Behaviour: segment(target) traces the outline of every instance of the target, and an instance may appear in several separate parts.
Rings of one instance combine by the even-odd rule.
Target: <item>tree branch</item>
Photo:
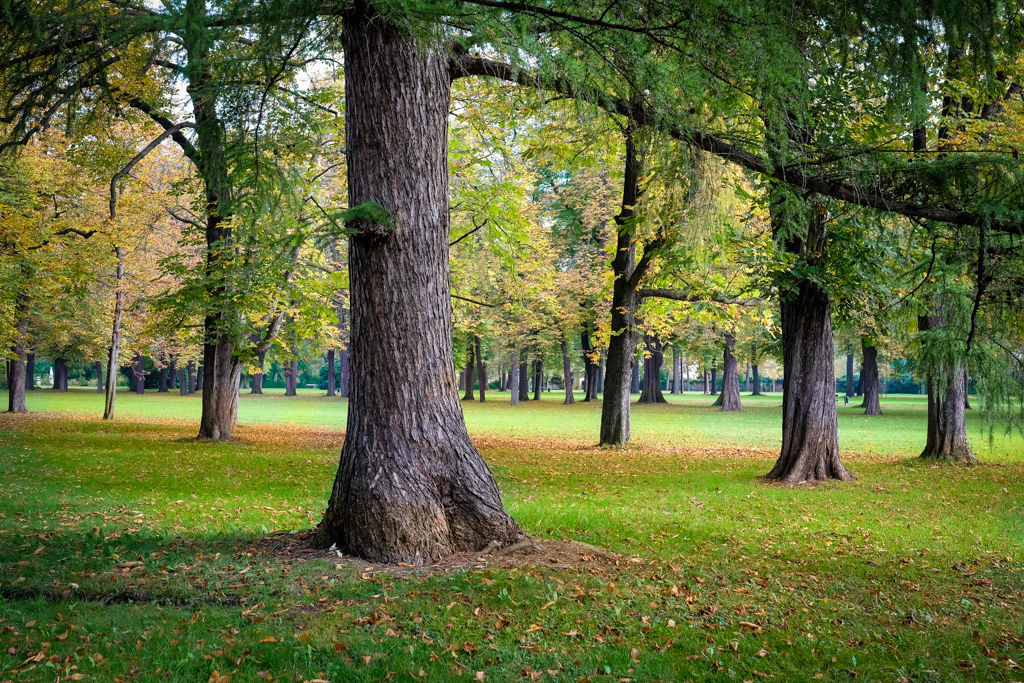
[[[143,159],[168,137],[174,135],[184,128],[194,128],[195,124],[191,122],[181,122],[167,128],[138,153],[122,168],[112,176],[109,188],[109,219],[113,221],[116,217],[117,189],[116,183],[126,175]]]
[[[449,243],[449,247],[454,246],[463,240],[484,227],[487,223],[489,219],[484,219],[483,223],[476,224],[474,220],[474,228],[461,236],[455,240]]]
[[[747,306],[755,306],[769,301],[764,298],[758,298],[746,299],[729,297],[721,295],[711,295],[707,296],[691,294],[684,291],[661,288],[644,288],[637,291],[638,296],[642,298],[662,298],[691,303],[706,303],[706,302]]]

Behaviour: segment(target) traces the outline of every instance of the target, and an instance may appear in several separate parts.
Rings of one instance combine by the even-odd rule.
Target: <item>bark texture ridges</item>
[[[327,510],[318,528],[317,543],[375,561],[422,563],[457,552],[481,549],[493,542],[506,546],[525,536],[503,506],[494,477],[468,437],[454,380],[448,261],[447,123],[450,88],[447,60],[357,2],[345,10],[343,36],[346,83],[346,131],[350,207],[373,201],[393,214],[392,230],[378,224],[351,237],[349,253],[351,317],[351,392],[345,442]]]
[[[725,333],[723,344],[723,384],[722,391],[714,405],[720,406],[722,411],[741,411],[742,409],[739,387],[737,361],[734,353],[735,337],[733,333]]]
[[[877,361],[877,346],[868,337],[862,337],[861,341],[863,361],[860,382],[863,394],[863,400],[864,414],[873,416],[882,414],[879,397],[879,379]]]
[[[645,404],[667,403],[660,385],[660,374],[664,358],[664,346],[656,335],[645,335],[644,378],[643,388],[638,403]]]
[[[963,362],[958,359],[954,362],[948,361],[933,369],[927,374],[928,416],[926,446],[920,455],[922,459],[970,464],[978,462],[969,444],[966,432],[965,399],[965,385],[963,379]],[[919,317],[919,331],[926,332],[943,328],[948,322],[938,302],[932,315]]]

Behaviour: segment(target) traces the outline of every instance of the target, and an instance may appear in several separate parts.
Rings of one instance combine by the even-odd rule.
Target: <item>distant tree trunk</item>
[[[59,392],[64,392],[68,391],[68,370],[65,358],[56,358],[53,363],[54,373],[54,382],[53,389]]]
[[[585,385],[585,394],[583,400],[585,403],[598,399],[598,377],[600,367],[596,357],[596,351],[592,348],[589,326],[584,323],[581,334],[581,345],[585,371],[584,375]]]
[[[350,239],[352,391],[344,446],[329,503],[317,533],[317,544],[377,562],[425,563],[454,553],[510,545],[526,536],[505,510],[494,477],[469,439],[455,387],[448,257],[449,228],[447,134],[451,77],[446,52],[424,45],[425,38],[408,35],[359,1],[344,6],[342,31],[345,78],[345,114],[349,207],[361,207],[371,200],[394,216],[393,224],[369,217],[347,223],[356,232]]]
[[[195,390],[199,392],[203,391],[205,376],[204,364],[199,364],[196,371],[196,381]]]
[[[465,392],[462,398],[463,401],[474,401],[475,368],[474,347],[472,339],[468,346],[466,364],[464,370],[464,382]]]
[[[713,405],[721,406],[721,410],[729,412],[742,410],[738,376],[737,362],[734,354],[735,338],[734,334],[728,332],[724,333],[723,349],[723,377],[722,392]]]
[[[136,354],[133,358],[131,370],[132,376],[132,389],[135,394],[144,394],[145,390],[145,360],[143,354]]]
[[[761,381],[759,375],[759,367],[757,363],[753,363],[751,366],[753,389],[751,393],[752,396],[762,396],[761,385]]]
[[[172,361],[164,363],[158,373],[158,393],[168,393],[168,378],[171,371],[171,365]]]
[[[526,349],[520,350],[520,360],[518,374],[518,395],[520,401],[529,401],[529,382],[528,359],[528,353]]]
[[[964,406],[967,411],[972,409],[970,404],[969,397],[969,380],[968,375],[966,369],[963,372],[964,396]]]
[[[29,301],[26,295],[19,293],[16,299],[15,316],[15,338],[11,350],[12,357],[8,365],[8,413],[27,413],[25,383],[25,361],[27,353],[27,332],[29,308]]]
[[[684,375],[684,380],[683,389],[681,393],[684,393],[688,390],[693,389],[690,385],[691,380],[690,379],[689,369],[690,367],[688,360],[684,357],[682,360],[682,364]]]
[[[963,369],[962,360],[942,362],[939,367],[931,369],[927,376],[928,414],[926,446],[919,456],[924,459],[974,464],[977,460],[970,447],[966,432]],[[919,316],[919,331],[924,332],[940,330],[948,324],[943,301],[936,301],[929,316]]]
[[[332,397],[336,395],[335,385],[336,381],[335,354],[335,350],[332,346],[327,353],[327,396]]]
[[[852,476],[840,462],[835,394],[834,351],[829,296],[815,281],[802,278],[788,284],[793,291],[781,301],[783,360],[783,408],[782,445],[779,458],[766,478],[788,484],[830,479],[853,480]],[[803,239],[794,236],[787,240],[786,249],[791,254],[801,254],[812,266],[824,255],[826,240],[823,205],[817,204],[811,207],[811,216]],[[777,233],[785,219],[777,213],[786,209],[782,206],[772,206],[773,230]]]
[[[348,398],[350,394],[350,355],[347,347],[340,351],[339,370],[339,388],[341,397]]]
[[[749,393],[751,390],[751,367],[749,362],[745,364],[744,390]]]
[[[854,397],[854,356],[852,343],[850,343],[847,348],[846,367],[846,391],[845,393],[847,397]]]
[[[28,352],[26,358],[26,370],[25,383],[27,391],[35,390],[35,354],[32,352]]]
[[[194,376],[196,364],[195,361],[190,360],[187,364],[186,369],[186,393],[191,394],[195,393],[196,389]]]
[[[246,373],[240,373],[239,386],[240,389],[249,389],[249,379]]]
[[[710,395],[718,395],[717,384],[717,367],[716,363],[713,363],[710,372],[709,391]]]
[[[123,281],[124,277],[124,252],[122,247],[118,246],[115,250],[116,263],[115,302],[111,333],[111,342],[108,352],[106,375],[105,402],[103,420],[111,420],[115,418],[116,398],[116,387],[117,373],[120,366],[119,352],[124,301]]]
[[[179,393],[180,396],[184,396],[188,394],[189,378],[187,375],[187,366],[178,368],[177,374]]]
[[[103,365],[101,361],[95,361],[95,370],[97,377],[97,384],[96,393],[104,393],[103,370]]]
[[[571,373],[571,363],[567,344],[563,333],[561,340],[561,346],[563,365],[563,381],[565,392],[565,397],[562,405],[575,404],[573,389],[573,383]]]
[[[671,394],[678,394],[682,393],[682,359],[677,345],[672,345],[673,362],[672,383]]]
[[[520,374],[517,370],[518,363],[517,360],[517,353],[514,348],[510,353],[510,365],[511,371],[509,374],[510,405],[518,405],[520,401],[519,386],[520,378]]]
[[[641,380],[639,370],[639,363],[637,358],[634,355],[631,359],[630,392],[632,394],[637,394],[641,392]]]
[[[865,409],[864,415],[881,415],[879,396],[879,378],[877,364],[877,346],[867,336],[862,336],[861,341],[863,361],[860,382],[863,388],[864,399],[862,405]]]
[[[481,342],[480,338],[477,334],[474,339],[475,347],[475,353],[477,368],[477,374],[479,385],[479,399],[481,403],[485,402],[485,396],[487,380],[486,366],[481,347]]]
[[[599,359],[597,378],[597,394],[600,395],[604,393],[606,369],[605,371],[606,361],[605,357],[602,353]]]
[[[285,368],[285,382],[286,386],[285,395],[286,397],[297,396],[298,365],[297,360],[291,360]]]
[[[642,393],[637,402],[647,404],[668,403],[661,390],[660,375],[664,357],[664,346],[656,335],[645,335],[644,339],[646,351],[644,358],[644,381]]]
[[[534,388],[534,395],[532,400],[539,401],[543,390],[542,384],[543,380],[543,357],[538,357],[533,362]]]
[[[702,391],[704,395],[710,395],[709,378],[709,371],[705,365],[702,369]]]
[[[263,352],[258,355],[257,362],[257,371],[253,374],[250,392],[252,394],[263,394],[264,371],[264,367],[266,352]]]

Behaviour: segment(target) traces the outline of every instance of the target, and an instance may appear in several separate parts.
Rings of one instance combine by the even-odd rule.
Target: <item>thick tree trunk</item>
[[[285,385],[286,383],[285,394],[286,397],[297,396],[298,364],[297,360],[291,360],[285,368]]]
[[[258,355],[257,362],[257,371],[253,374],[250,392],[252,394],[263,394],[264,371],[265,357],[267,353],[263,352]]]
[[[514,348],[510,353],[510,365],[511,371],[509,374],[510,405],[518,405],[520,401],[519,390],[520,373],[517,370],[518,363],[517,358],[518,354]]]
[[[372,215],[349,224],[356,232],[350,241],[352,387],[345,441],[331,497],[317,533],[317,543],[374,561],[422,563],[458,552],[512,544],[526,536],[504,508],[494,477],[469,439],[455,387],[448,261],[448,173],[446,156],[450,82],[446,56],[393,26],[360,1],[345,9],[343,27],[349,207],[361,207],[371,200],[391,214],[391,222]]]
[[[603,395],[605,386],[606,366],[606,359],[603,353],[602,353],[599,358],[597,377],[597,388],[596,390],[598,395]]]
[[[158,393],[168,393],[168,378],[171,371],[171,367],[169,363],[165,363],[163,367],[159,369],[158,378]]]
[[[563,365],[563,381],[565,393],[563,404],[566,405],[575,404],[573,389],[573,384],[571,372],[571,363],[567,344],[563,333],[561,340],[561,346]]]
[[[177,373],[178,387],[180,396],[184,396],[188,394],[188,388],[189,382],[186,373],[186,366],[178,369]]]
[[[477,374],[479,385],[479,402],[485,402],[485,398],[487,379],[486,365],[481,347],[481,341],[479,336],[475,336],[475,355],[477,367]]]
[[[877,346],[867,337],[862,337],[861,341],[863,361],[860,382],[863,388],[864,399],[862,405],[865,415],[881,415],[879,396],[879,378],[877,364]]]
[[[761,381],[759,375],[759,367],[757,363],[751,365],[753,388],[751,395],[754,396],[758,396],[762,395],[761,386]]]
[[[782,445],[779,459],[766,477],[770,480],[791,484],[831,479],[850,480],[854,478],[840,462],[835,393],[834,350],[829,297],[823,289],[808,278],[786,283],[791,292],[780,303],[781,311],[783,355],[783,400]],[[823,257],[826,241],[823,206],[813,206],[805,241],[795,237],[787,241],[787,251],[800,255],[813,265]],[[778,210],[773,206],[773,229],[780,229]]]
[[[350,394],[350,357],[348,348],[346,347],[340,351],[339,368],[339,388],[341,397],[348,398]]]
[[[529,401],[529,383],[528,358],[528,351],[524,349],[520,351],[520,360],[518,372],[518,397],[520,401]]]
[[[192,394],[196,392],[195,381],[195,369],[196,365],[195,361],[188,361],[186,368],[186,394]]]
[[[136,354],[133,358],[131,367],[132,379],[132,391],[137,394],[144,394],[145,388],[145,362],[143,354]]]
[[[723,379],[722,392],[714,404],[721,407],[722,411],[742,411],[739,386],[737,362],[734,354],[735,336],[727,331],[724,335],[723,350]]]
[[[926,446],[920,455],[923,459],[971,464],[978,462],[970,447],[966,432],[963,372],[963,360],[957,359],[953,361],[945,361],[927,373],[928,417]],[[947,318],[943,310],[943,303],[938,301],[931,315],[919,317],[919,331],[924,332],[940,330],[947,325]]]
[[[589,326],[584,324],[581,334],[581,345],[585,372],[584,376],[585,382],[585,394],[583,400],[585,402],[593,401],[598,399],[599,387],[599,378],[600,366],[596,357],[597,355],[596,351],[592,346]]]
[[[962,373],[963,377],[964,391],[963,389],[964,397],[964,406],[966,410],[972,410],[969,398],[969,380],[968,375],[966,369]]]
[[[332,346],[327,353],[327,396],[332,397],[336,395],[335,385],[336,381],[335,356],[335,350]]]
[[[104,393],[103,370],[103,365],[101,361],[95,361],[95,370],[97,377],[97,382],[96,393]]]
[[[65,358],[56,358],[53,363],[54,369],[54,384],[53,389],[60,392],[68,392],[68,368]]]
[[[29,306],[27,295],[19,294],[16,301],[15,320],[15,339],[11,349],[12,358],[8,364],[8,413],[27,413],[25,383],[25,361],[27,354],[27,333]]]
[[[647,404],[667,403],[661,388],[660,375],[664,357],[664,346],[656,335],[645,335],[645,342],[646,352],[644,358],[644,380],[643,389],[637,403]]]
[[[25,378],[25,387],[27,391],[35,390],[35,354],[30,351],[27,355],[25,365],[26,365]]]
[[[471,401],[475,399],[474,393],[475,375],[475,368],[474,347],[471,339],[468,346],[466,359],[466,363],[463,374],[464,378],[464,386],[465,392],[461,399],[464,401]]]

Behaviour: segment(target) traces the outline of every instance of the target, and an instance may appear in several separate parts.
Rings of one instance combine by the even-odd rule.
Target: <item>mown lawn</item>
[[[888,397],[883,418],[864,418],[854,406],[839,409],[844,460],[859,479],[851,484],[786,489],[762,483],[779,440],[779,396],[748,400],[742,414],[719,414],[704,396],[689,395],[666,406],[634,408],[632,447],[618,451],[594,448],[600,409],[589,403],[563,408],[560,397],[512,408],[489,392],[489,404],[463,404],[471,432],[496,474],[511,513],[537,538],[578,540],[622,554],[617,560],[588,559],[569,567],[554,563],[504,568],[495,563],[447,572],[371,567],[321,553],[281,552],[317,522],[334,476],[346,403],[311,391],[296,398],[242,396],[238,440],[227,445],[195,442],[198,397],[120,395],[118,422],[100,422],[101,398],[86,390],[61,394],[40,390],[29,394],[30,415],[0,418],[0,680],[446,680],[909,680],[1024,680],[1024,441],[997,435],[990,446],[976,423],[971,432],[982,467],[924,467],[913,460],[923,441],[924,407],[920,397]]]

